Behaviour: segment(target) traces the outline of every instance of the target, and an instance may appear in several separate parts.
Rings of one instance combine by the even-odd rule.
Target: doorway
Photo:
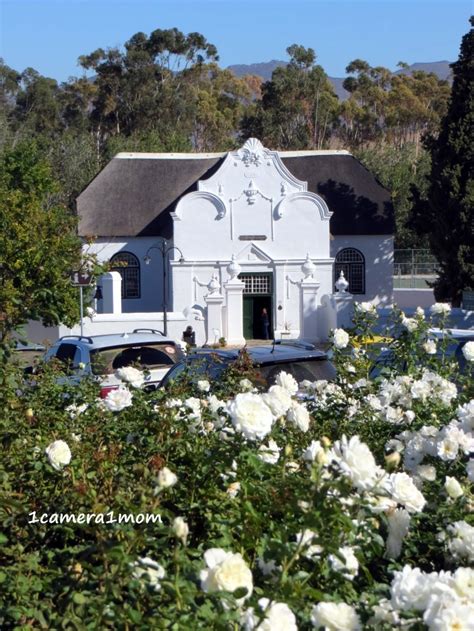
[[[269,325],[268,338],[273,339],[273,306],[272,283],[272,274],[242,274],[238,277],[244,282],[243,305],[243,334],[245,339],[265,339],[265,328],[263,324],[262,317],[263,308],[267,310]]]

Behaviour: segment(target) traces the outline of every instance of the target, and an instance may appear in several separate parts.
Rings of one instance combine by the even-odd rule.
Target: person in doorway
[[[263,335],[263,339],[268,340],[269,338],[269,325],[270,325],[268,313],[266,308],[263,308],[262,311],[261,316],[261,320]]]

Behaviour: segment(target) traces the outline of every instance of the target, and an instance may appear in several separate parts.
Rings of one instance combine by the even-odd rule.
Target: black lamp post
[[[176,246],[169,245],[165,238],[161,238],[161,241],[149,247],[143,259],[146,265],[149,265],[152,259],[150,255],[151,250],[156,249],[160,251],[162,256],[163,280],[163,320],[164,334],[166,337],[168,333],[167,320],[167,290],[166,281],[167,277],[166,268],[166,257],[171,251],[176,250],[179,252],[180,256],[179,262],[183,263],[185,259],[180,249]]]

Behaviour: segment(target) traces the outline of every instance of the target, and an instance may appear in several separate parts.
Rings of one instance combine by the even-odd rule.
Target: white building
[[[120,274],[123,318],[129,321],[137,314],[162,329],[162,312],[165,304],[170,330],[177,336],[187,323],[194,326],[200,343],[224,336],[232,343],[263,336],[261,316],[264,307],[270,316],[270,334],[300,336],[324,339],[333,320],[330,312],[335,280],[343,269],[354,298],[383,305],[393,303],[393,209],[388,191],[347,151],[276,152],[265,149],[257,139],[249,139],[241,149],[225,154],[119,154],[106,166],[78,197],[79,235],[94,237],[94,251]],[[98,313],[104,313],[104,299],[98,303]],[[167,274],[163,297],[164,270]],[[167,241],[163,258],[163,238]]]

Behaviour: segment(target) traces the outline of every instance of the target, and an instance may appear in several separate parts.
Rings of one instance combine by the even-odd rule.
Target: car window
[[[66,365],[70,367],[77,366],[80,362],[80,350],[75,344],[67,343],[61,343],[58,348],[54,356],[57,359]]]
[[[151,369],[173,365],[182,358],[182,351],[172,343],[168,342],[163,343],[132,345],[127,345],[109,348],[99,349],[91,351],[91,368],[93,373],[98,375],[111,374],[116,370],[128,366],[134,366],[143,369]]]
[[[336,377],[336,371],[333,365],[327,360],[316,359],[315,361],[292,362],[261,366],[258,370],[264,378],[268,385],[273,385],[277,376],[280,372],[284,371],[292,375],[298,383],[304,380],[316,381],[321,379],[332,380]]]

